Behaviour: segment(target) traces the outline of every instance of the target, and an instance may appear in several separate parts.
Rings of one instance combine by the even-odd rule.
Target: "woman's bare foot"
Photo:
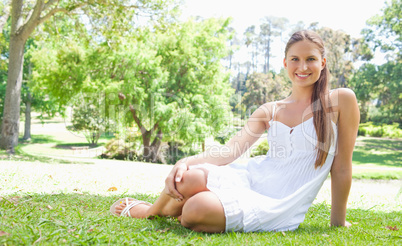
[[[131,217],[136,218],[148,218],[149,216],[148,212],[151,205],[152,204],[143,203],[139,203],[141,204],[136,205],[129,210],[130,214]],[[120,216],[122,212],[127,205],[125,200],[123,200],[119,204],[115,206],[115,212]],[[138,200],[128,198],[129,204],[137,201]]]

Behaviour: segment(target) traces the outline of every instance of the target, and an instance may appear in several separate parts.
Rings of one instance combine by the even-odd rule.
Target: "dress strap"
[[[272,115],[271,121],[274,121],[274,117],[277,104],[277,102],[275,101],[273,106]]]

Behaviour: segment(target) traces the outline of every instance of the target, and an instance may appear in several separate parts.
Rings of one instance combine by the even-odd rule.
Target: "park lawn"
[[[358,137],[356,143],[353,155],[353,178],[358,179],[402,179],[402,139],[396,139],[376,138],[368,137]]]
[[[124,218],[111,216],[108,211],[110,205],[118,196],[102,196],[86,194],[60,194],[36,194],[14,195],[0,198],[0,244],[9,245],[56,245],[60,244],[77,245],[123,245],[127,244],[150,245],[321,245],[400,245],[402,241],[402,211],[385,212],[357,209],[349,209],[347,218],[353,225],[349,228],[337,228],[329,227],[330,217],[330,207],[325,202],[313,205],[309,210],[304,221],[297,230],[289,232],[237,233],[232,232],[220,234],[197,233],[182,227],[175,218],[157,218],[153,220]],[[152,202],[156,199],[145,195],[136,194],[132,196]]]
[[[402,139],[371,138],[373,137],[358,137],[356,143],[353,155],[353,164],[358,165],[366,165],[388,167],[398,167],[402,168]]]

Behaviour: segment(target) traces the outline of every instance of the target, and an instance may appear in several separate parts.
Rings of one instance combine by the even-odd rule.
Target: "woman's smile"
[[[291,46],[284,60],[284,67],[287,69],[290,80],[296,85],[298,84],[301,86],[310,86],[314,84],[318,79],[320,77],[321,71],[325,66],[326,62],[326,59],[322,57],[319,47],[315,44],[309,41],[300,41]]]

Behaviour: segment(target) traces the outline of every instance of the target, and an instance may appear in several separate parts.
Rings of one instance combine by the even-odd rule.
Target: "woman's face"
[[[289,48],[285,58],[284,59],[284,66],[288,73],[289,78],[293,83],[295,85],[304,87],[313,85],[317,81],[320,76],[321,70],[325,67],[326,59],[322,57],[319,48],[316,44],[312,42],[307,40],[303,40],[295,43]]]

